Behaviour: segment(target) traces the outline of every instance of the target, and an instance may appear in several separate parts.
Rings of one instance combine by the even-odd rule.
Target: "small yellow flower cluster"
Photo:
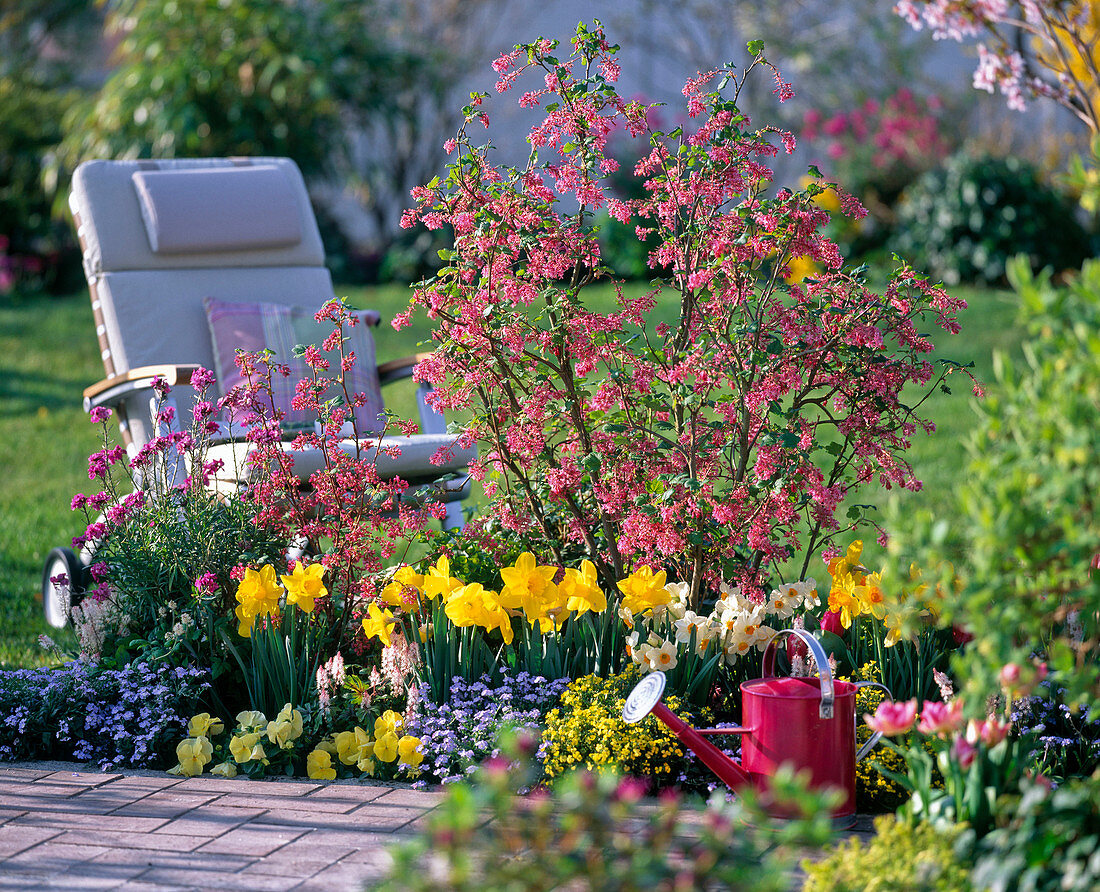
[[[325,738],[307,755],[305,762],[307,775],[311,779],[334,780],[337,776],[336,761],[345,766],[356,766],[360,771],[373,776],[380,764],[390,766],[386,776],[392,776],[395,768],[414,778],[423,759],[420,738],[400,734],[404,721],[400,714],[388,709],[375,723],[373,737],[360,727]],[[261,776],[274,760],[278,764],[289,763],[303,741],[304,725],[302,713],[288,703],[271,722],[260,711],[243,711],[236,716],[237,724],[227,742],[220,743],[216,749],[223,759],[210,770],[212,774],[232,778],[241,770],[252,776]],[[225,730],[223,721],[203,713],[190,719],[189,737],[177,746],[178,764],[168,773],[190,777],[201,775],[214,756],[215,747],[210,738],[222,734]]]
[[[257,617],[270,616],[277,619],[285,595],[285,605],[295,605],[307,614],[313,611],[316,599],[327,595],[328,591],[323,582],[324,565],[317,563],[308,566],[298,561],[291,573],[280,576],[283,586],[278,585],[274,568],[270,565],[264,566],[258,571],[248,567],[238,586],[236,594],[238,605],[235,611],[239,624],[238,633],[243,637],[251,637],[253,626]]]
[[[669,780],[684,768],[684,750],[673,733],[651,716],[636,724],[627,724],[621,717],[626,695],[641,676],[640,667],[632,666],[619,676],[607,679],[592,675],[573,681],[562,696],[561,706],[547,714],[541,754],[546,776],[553,778],[575,767],[612,768],[638,776]],[[663,700],[673,711],[687,718],[679,698],[670,695]]]
[[[290,750],[303,731],[302,714],[288,703],[274,720],[269,722],[261,712],[245,711],[238,714],[237,725],[228,742],[228,754],[224,745],[218,747],[225,758],[211,770],[213,774],[231,778],[237,774],[237,766],[252,762],[267,766],[269,761],[263,740],[278,750]],[[210,738],[220,735],[226,730],[221,720],[204,713],[192,717],[189,724],[189,737],[176,746],[179,763],[168,773],[190,777],[201,775],[213,757],[214,748]]]
[[[585,559],[579,569],[566,569],[559,584],[553,581],[560,571],[555,567],[538,565],[534,554],[527,552],[520,555],[513,566],[501,568],[500,575],[504,584],[499,593],[485,588],[479,583],[468,584],[451,575],[449,559],[444,555],[423,575],[408,567],[399,568],[379,597],[390,606],[384,609],[372,603],[362,623],[367,637],[377,637],[388,647],[397,620],[391,608],[413,612],[425,601],[441,598],[445,615],[457,627],[477,626],[488,631],[499,630],[505,643],[511,643],[514,636],[511,617],[523,615],[532,626],[538,625],[544,633],[559,628],[569,615],[580,615],[587,611],[601,612],[607,608],[606,597],[598,586],[595,565]]]
[[[402,716],[390,709],[374,721],[373,737],[361,727],[357,726],[351,731],[340,732],[321,741],[310,756],[321,769],[317,772],[308,774],[313,779],[333,779],[337,775],[331,759],[336,758],[343,766],[354,766],[365,775],[373,776],[378,772],[380,763],[384,765],[396,763],[396,767],[411,777],[415,777],[424,757],[421,749],[422,741],[418,738],[400,733],[404,723]]]

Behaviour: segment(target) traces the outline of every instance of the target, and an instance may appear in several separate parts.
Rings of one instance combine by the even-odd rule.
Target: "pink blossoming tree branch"
[[[876,479],[885,487],[919,487],[903,455],[915,430],[933,427],[916,414],[923,394],[939,380],[926,356],[933,347],[917,325],[928,320],[956,332],[955,313],[963,304],[904,268],[880,295],[843,271],[839,251],[820,231],[830,216],[813,201],[826,184],[773,193],[768,159],[795,147],[790,133],[753,126],[736,104],[747,78],[765,70],[780,101],[791,91],[753,41],[748,69],[725,68],[690,79],[684,89],[695,133],[650,131],[645,105],[622,100],[613,86],[620,69],[599,24],[579,27],[569,59],[555,57],[556,42],[537,40],[497,59],[498,91],[505,92],[524,76],[539,78],[519,102],[547,114],[530,132],[531,155],[524,167],[498,166],[470,134],[486,121],[485,94],[473,94],[462,129],[446,148],[457,155],[446,178],[417,189],[405,223],[454,228],[455,246],[443,270],[416,286],[410,310],[393,323],[400,327],[418,307],[434,321],[437,350],[415,370],[418,378],[432,383],[437,406],[473,412],[465,438],[483,445],[473,473],[484,482],[492,511],[512,528],[538,534],[558,562],[579,551],[595,563],[607,588],[640,563],[662,567],[691,586],[695,602],[723,576],[758,592],[782,561],[803,550],[808,557],[841,530],[836,511],[856,487]],[[601,208],[658,241],[649,263],[664,276],[639,296],[624,292],[601,264],[594,213]],[[618,165],[606,152],[608,136],[619,127],[650,147],[633,172],[644,181],[646,199],[622,202],[609,195],[605,179]],[[806,256],[825,271],[815,280],[788,286],[789,261]],[[614,299],[601,302],[590,286],[611,282]],[[863,213],[857,202],[840,190],[848,214]]]
[[[1100,39],[1100,24],[1094,3],[1079,0],[900,0],[894,10],[918,31],[927,26],[935,39],[965,40],[980,38],[977,47],[979,62],[973,78],[974,87],[992,93],[999,90],[1012,110],[1025,111],[1027,98],[1051,98],[1070,110],[1096,135],[1100,133],[1100,59],[1097,52]]]

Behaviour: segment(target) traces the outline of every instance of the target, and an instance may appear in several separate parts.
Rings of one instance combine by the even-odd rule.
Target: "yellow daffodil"
[[[392,732],[387,732],[374,742],[374,747],[373,756],[380,761],[387,763],[395,761],[397,757],[398,749],[398,737]]]
[[[211,759],[213,750],[210,741],[204,736],[186,739],[177,745],[176,752],[179,762],[180,772],[183,776],[194,777],[202,774],[205,766]]]
[[[431,600],[441,596],[445,598],[457,589],[462,587],[464,583],[450,575],[450,569],[449,560],[446,555],[441,555],[434,566],[428,568],[428,573],[424,576],[422,589],[424,596]]]
[[[881,586],[881,573],[876,572],[866,576],[862,584],[855,586],[855,596],[858,602],[860,612],[872,615],[877,619],[882,620],[886,613],[886,609],[883,592]]]
[[[250,637],[255,619],[265,615],[278,616],[279,601],[283,591],[277,582],[274,567],[266,565],[259,571],[247,567],[244,577],[238,585],[236,596],[238,606],[235,611],[239,624],[239,633],[244,637]]]
[[[188,732],[191,737],[212,737],[224,732],[224,723],[218,718],[212,717],[207,713],[201,713],[191,718],[188,727]]]
[[[398,743],[399,764],[414,768],[420,765],[424,758],[424,756],[420,749],[422,741],[418,738],[410,736],[402,736]]]
[[[393,575],[392,581],[382,589],[380,596],[387,604],[393,607],[411,606],[416,604],[424,584],[425,577],[417,572],[410,566],[401,566]]]
[[[286,598],[287,604],[295,604],[303,611],[309,613],[314,609],[316,599],[327,595],[328,591],[323,582],[324,566],[319,563],[312,564],[307,567],[299,560],[291,574],[280,576],[281,580],[286,589]]]
[[[834,584],[828,599],[828,607],[830,611],[839,614],[842,626],[846,629],[850,627],[854,618],[859,615],[860,611],[859,603],[856,597],[856,579],[850,574],[834,579]]]
[[[211,771],[211,774],[225,778],[234,778],[238,773],[235,762],[231,761],[224,761],[215,766]]]
[[[363,632],[370,638],[377,637],[386,647],[390,647],[392,631],[396,623],[392,612],[387,609],[383,611],[374,602],[368,606],[368,616],[362,620]]]
[[[671,599],[670,593],[665,589],[666,573],[662,570],[655,574],[650,567],[643,565],[624,580],[617,582],[618,587],[623,594],[622,605],[633,614],[667,604]]]
[[[550,566],[539,566],[533,553],[523,552],[512,567],[504,567],[499,570],[504,585],[500,594],[500,602],[506,608],[515,610],[522,609],[529,619],[533,616],[538,617],[544,613],[542,605],[549,588],[555,588],[553,581],[558,569]]]
[[[329,753],[323,750],[315,749],[307,757],[307,774],[310,779],[321,780],[335,780],[336,772],[332,765],[331,757]]]

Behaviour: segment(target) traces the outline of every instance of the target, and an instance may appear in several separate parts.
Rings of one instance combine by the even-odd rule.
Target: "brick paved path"
[[[178,890],[291,890],[331,892],[360,889],[365,881],[382,875],[389,864],[385,846],[412,834],[443,794],[352,782],[256,781],[207,777],[183,779],[150,772],[98,773],[59,763],[23,763],[16,766],[0,766],[0,890],[125,890],[129,892],[174,892]]]
[[[186,779],[148,771],[101,773],[68,763],[0,764],[0,892],[123,890],[130,892],[175,892],[185,890],[238,890],[315,892],[360,892],[368,881],[382,876],[390,864],[385,848],[414,834],[444,794],[389,785],[337,782],[227,780],[210,776]],[[870,817],[860,815],[855,828],[840,835],[872,836]],[[795,869],[790,888],[801,888],[801,870]],[[693,822],[685,815],[688,833]]]

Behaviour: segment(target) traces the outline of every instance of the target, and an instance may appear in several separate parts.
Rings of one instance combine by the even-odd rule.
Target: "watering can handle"
[[[819,642],[805,630],[792,628],[778,631],[766,645],[762,660],[762,677],[773,677],[775,673],[776,640],[781,636],[787,634],[794,635],[802,640],[810,650],[818,666],[821,686],[821,700],[819,710],[819,716],[824,719],[833,719],[835,697],[833,680],[827,654]]]
[[[858,762],[871,751],[883,736],[881,732],[875,732],[860,748],[856,754],[856,761]],[[855,688],[869,687],[880,688],[885,694],[887,699],[891,700],[893,699],[891,691],[883,684],[871,681],[854,682]],[[857,714],[856,722],[860,721]]]

